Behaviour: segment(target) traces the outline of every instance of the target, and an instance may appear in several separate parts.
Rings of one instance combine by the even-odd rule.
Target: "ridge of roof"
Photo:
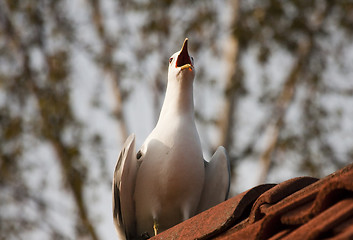
[[[321,179],[306,177],[293,178],[278,184],[265,184],[257,186],[234,197],[183,222],[163,232],[152,238],[153,240],[160,239],[281,239],[317,239],[324,236],[334,239],[345,239],[353,238],[353,163]]]

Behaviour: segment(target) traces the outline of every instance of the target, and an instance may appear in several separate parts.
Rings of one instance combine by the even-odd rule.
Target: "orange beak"
[[[184,41],[183,45],[177,59],[176,63],[176,67],[181,67],[182,70],[188,68],[192,69],[191,68],[193,67],[191,62],[190,57],[188,53],[187,45],[188,43],[188,39],[187,37]]]

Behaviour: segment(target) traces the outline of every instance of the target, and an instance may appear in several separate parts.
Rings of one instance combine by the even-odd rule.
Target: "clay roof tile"
[[[324,238],[337,239],[353,239],[353,163],[344,168],[320,180],[315,178],[307,177],[294,178],[279,184],[268,184],[257,186],[187,220],[159,234],[151,239],[276,239],[320,239]]]

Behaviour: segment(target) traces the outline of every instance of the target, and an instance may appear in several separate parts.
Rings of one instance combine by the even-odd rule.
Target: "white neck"
[[[193,121],[194,117],[194,113],[193,90],[193,80],[186,80],[179,82],[176,80],[172,81],[168,81],[166,93],[162,108],[158,122],[160,122],[162,119],[171,117],[173,118],[181,116],[187,116],[192,118]]]

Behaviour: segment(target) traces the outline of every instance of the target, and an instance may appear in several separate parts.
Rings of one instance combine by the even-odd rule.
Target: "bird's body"
[[[137,230],[139,232],[147,232],[151,235],[153,232],[152,226],[154,221],[159,222],[159,230],[164,230],[192,216],[196,213],[202,190],[204,178],[204,167],[201,154],[196,150],[183,151],[181,150],[189,147],[188,143],[193,143],[192,139],[183,137],[175,141],[163,141],[164,139],[151,138],[147,145],[146,154],[139,169],[136,181],[135,197]],[[171,134],[169,139],[178,138],[181,133],[175,135]]]
[[[128,169],[124,172],[130,172],[131,178],[125,182],[135,181],[134,189],[129,189],[128,198],[134,206],[134,210],[124,211],[124,202],[119,207],[120,213],[117,227],[125,227],[124,231],[127,237],[135,237],[145,233],[151,236],[157,231],[163,231],[196,214],[198,210],[210,207],[205,184],[205,168],[199,136],[196,127],[194,117],[193,88],[193,82],[195,71],[192,59],[188,56],[186,39],[181,50],[173,55],[170,59],[167,89],[164,101],[157,125],[145,141],[137,155],[132,155],[128,149],[123,149],[117,165],[121,168],[125,165],[129,166],[125,161],[130,161],[136,169]],[[226,198],[229,187],[229,172],[227,159],[224,151],[220,151],[221,162],[224,176],[219,176],[221,186],[217,187],[225,190],[216,197],[216,202],[222,201]],[[120,199],[124,193],[119,189],[124,183],[124,177],[114,175],[113,188],[113,208],[120,203]],[[133,214],[135,218],[133,223],[129,220],[124,224],[124,216],[129,217]],[[129,138],[127,142],[134,143],[134,139]],[[125,144],[128,148],[132,144]],[[131,209],[130,205],[125,209]],[[120,159],[124,164],[119,163]]]
[[[194,119],[193,88],[193,83],[194,71],[187,69],[183,69],[179,74],[189,76],[179,76],[187,81],[178,81],[176,77],[168,76],[173,80],[168,81],[167,90],[159,119],[155,128],[147,138],[141,149],[141,164],[137,176],[135,193],[137,228],[137,232],[144,232],[153,233],[150,223],[156,220],[159,224],[159,230],[164,230],[194,215],[196,212],[202,191],[204,179],[204,168],[202,152],[200,141],[196,128]],[[177,61],[173,58],[170,68],[174,68],[173,62]]]
[[[204,179],[204,166],[201,148],[197,133],[192,126],[185,124],[187,120],[182,117],[177,118],[172,121],[158,124],[151,134],[145,142],[141,159],[142,161],[137,176],[135,193],[137,228],[138,232],[143,232],[148,231],[151,235],[153,231],[150,224],[154,221],[159,222],[159,229],[164,230],[192,216],[196,213],[202,190]]]

